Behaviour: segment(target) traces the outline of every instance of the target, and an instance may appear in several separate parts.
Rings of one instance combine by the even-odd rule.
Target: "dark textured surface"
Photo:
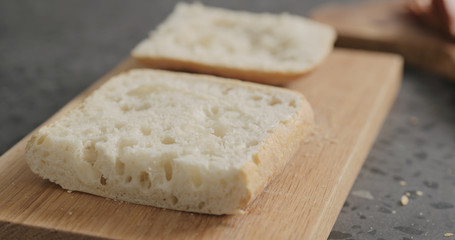
[[[404,76],[402,89],[359,175],[334,227],[334,231],[352,234],[352,237],[336,238],[342,234],[335,233],[333,239],[444,239],[444,233],[455,233],[455,85],[431,75],[411,69],[406,69]],[[400,199],[406,192],[410,192],[409,203],[405,206],[401,206]],[[368,191],[374,199],[362,197],[364,191]],[[424,195],[418,196],[417,191],[421,191]],[[399,182],[404,181],[405,185]]]
[[[0,0],[0,154],[3,153],[74,97],[127,56],[134,45],[147,35],[148,31],[165,18],[172,9],[174,1],[71,0],[67,1],[50,0],[34,1]],[[406,69],[400,94],[344,206],[329,238],[334,239],[445,239],[442,234],[455,231],[455,85],[435,76],[412,69]],[[311,8],[326,1],[309,0],[303,1],[292,0],[280,1],[237,1],[203,1],[208,4],[243,10],[278,12],[285,11],[297,14],[307,14]],[[409,205],[400,206],[400,197],[410,192]],[[421,191],[424,195],[418,196],[417,191]]]

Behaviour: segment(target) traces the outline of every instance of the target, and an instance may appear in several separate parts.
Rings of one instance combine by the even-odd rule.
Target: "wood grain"
[[[446,77],[450,80],[455,81],[455,41],[448,38],[419,24],[407,15],[403,0],[387,0],[385,1],[377,0],[364,3],[358,3],[349,5],[333,3],[321,7],[313,11],[311,15],[314,19],[328,24],[334,26],[338,34],[336,45],[342,47],[381,51],[397,53],[403,56],[406,62],[417,67],[440,75]]]
[[[363,162],[396,96],[401,81],[402,59],[396,55],[336,49],[318,69],[309,75],[285,86],[304,93],[312,104],[316,113],[317,129],[309,141],[305,143],[295,157],[280,174],[246,210],[246,214],[230,216],[214,216],[187,213],[113,201],[87,194],[75,192],[69,193],[55,184],[41,179],[33,174],[26,165],[23,155],[28,135],[0,158],[0,239],[22,236],[31,236],[35,239],[77,239],[89,236],[94,237],[132,239],[308,239],[316,240],[327,238]],[[71,109],[108,78],[104,77],[69,103],[48,121],[52,121]],[[127,59],[110,74],[141,66],[133,60]]]

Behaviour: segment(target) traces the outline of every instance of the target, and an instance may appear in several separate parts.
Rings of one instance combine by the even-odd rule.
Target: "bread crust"
[[[244,208],[255,199],[258,195],[271,181],[275,176],[281,173],[285,166],[292,158],[300,148],[304,139],[307,138],[312,131],[314,124],[314,114],[309,102],[302,95],[302,103],[295,116],[284,124],[277,127],[267,139],[265,143],[251,161],[246,162],[241,171],[248,190],[248,197],[245,201],[240,203],[239,208]]]
[[[152,68],[199,73],[204,74],[211,74],[222,77],[231,78],[259,83],[280,86],[295,80],[307,74],[317,67],[320,63],[317,64],[313,67],[300,72],[282,72],[264,71],[252,69],[242,69],[225,66],[220,66],[212,65],[186,60],[179,59],[161,58],[146,57],[133,54],[134,58]]]

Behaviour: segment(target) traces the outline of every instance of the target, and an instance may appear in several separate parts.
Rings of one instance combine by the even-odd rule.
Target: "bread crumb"
[[[371,200],[375,199],[374,198],[373,196],[369,191],[365,190],[359,190],[351,192],[351,195],[366,199]]]
[[[72,193],[72,191],[70,190],[68,190],[67,193]]]
[[[399,182],[400,186],[406,186],[406,182],[402,180],[400,181]]]
[[[423,196],[423,192],[421,191],[416,191],[416,195],[419,196]]]
[[[239,210],[235,212],[234,215],[243,215],[247,212],[243,210]]]
[[[411,195],[411,193],[409,192],[407,192],[404,194],[408,197],[412,196]]]
[[[406,206],[409,202],[409,198],[405,195],[404,194],[401,198],[401,202],[402,206]]]
[[[410,124],[413,126],[414,126],[418,125],[419,121],[419,119],[417,117],[413,116],[412,115],[409,119]]]
[[[68,215],[72,215],[73,214],[70,210],[70,212],[68,212]]]
[[[392,210],[392,214],[396,214],[396,210]]]
[[[423,213],[421,212],[419,212],[419,216],[423,216]]]
[[[455,235],[452,233],[446,233],[445,232],[444,237],[451,237]]]

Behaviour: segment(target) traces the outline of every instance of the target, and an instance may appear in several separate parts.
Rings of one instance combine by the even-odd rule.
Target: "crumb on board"
[[[392,210],[392,214],[396,214],[396,210]]]
[[[400,186],[406,186],[406,182],[402,180],[400,181],[399,182]]]
[[[312,130],[311,135],[319,135],[322,131],[323,130],[321,126],[316,125],[313,129],[313,132]]]
[[[412,115],[409,119],[410,124],[413,126],[414,126],[418,125],[419,121],[419,119],[417,117],[413,116]]]
[[[72,193],[72,191],[71,190],[67,190],[67,193]]]
[[[70,212],[68,212],[68,215],[72,215],[73,214],[70,210]]]
[[[445,232],[444,237],[451,237],[455,235],[452,233],[446,233]]]
[[[400,200],[402,206],[406,206],[409,202],[409,198],[405,195],[404,194],[401,198],[401,202]]]
[[[412,196],[411,195],[411,193],[409,192],[407,192],[404,194],[408,197]]]
[[[333,133],[329,128],[320,126],[315,126],[312,131],[310,136],[306,139],[304,140],[304,144],[308,144],[309,143],[314,144],[318,147],[320,147],[328,143],[329,144],[338,144],[339,142],[333,134]]]
[[[423,192],[421,191],[416,191],[416,195],[419,196],[423,196]]]

